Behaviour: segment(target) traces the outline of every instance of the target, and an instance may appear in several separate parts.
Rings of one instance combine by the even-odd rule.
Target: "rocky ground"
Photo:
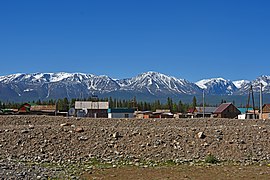
[[[266,166],[270,163],[270,120],[247,120],[225,119],[99,119],[77,118],[54,117],[42,116],[0,116],[0,179],[32,179],[65,178],[78,179],[86,172],[91,173],[95,168],[102,167],[137,166],[146,168],[158,166],[166,164],[195,164],[205,161],[210,154],[219,161],[225,163],[231,162],[244,165],[255,164]]]

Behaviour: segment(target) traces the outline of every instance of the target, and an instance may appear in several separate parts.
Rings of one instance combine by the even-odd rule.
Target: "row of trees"
[[[157,109],[170,109],[170,111],[174,113],[179,112],[187,112],[188,108],[193,108],[197,106],[197,102],[196,97],[193,97],[192,104],[184,103],[180,100],[178,102],[174,102],[172,98],[168,97],[166,103],[162,102],[159,100],[155,100],[154,102],[138,101],[137,102],[136,97],[129,99],[130,100],[112,98],[112,97],[108,98],[88,97],[90,98],[78,99],[70,99],[70,100],[66,98],[56,100],[50,99],[52,100],[43,101],[39,100],[30,102],[27,103],[30,103],[40,105],[57,105],[57,109],[61,111],[68,111],[70,108],[75,106],[75,101],[81,100],[84,101],[105,101],[109,102],[110,109],[111,108],[133,108],[137,110],[144,111],[151,110],[149,111],[154,111]],[[1,109],[9,108],[16,109],[20,108],[22,104],[20,103],[2,103],[0,100],[0,109]]]

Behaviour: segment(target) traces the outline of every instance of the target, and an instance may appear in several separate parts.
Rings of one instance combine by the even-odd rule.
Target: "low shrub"
[[[209,155],[205,157],[205,163],[215,164],[219,162],[219,161],[214,155],[210,154]]]

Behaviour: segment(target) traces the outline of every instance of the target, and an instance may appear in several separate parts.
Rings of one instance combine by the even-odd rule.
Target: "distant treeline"
[[[71,99],[65,98],[56,100],[52,99],[47,101],[42,101],[40,100],[28,102],[27,103],[39,105],[57,105],[57,109],[60,111],[68,111],[70,108],[75,106],[75,101],[91,101],[95,102],[100,101],[104,101],[109,102],[109,107],[112,108],[132,108],[136,110],[143,111],[156,111],[156,109],[170,109],[171,112],[175,113],[177,112],[184,113],[188,111],[188,109],[193,108],[197,106],[203,106],[203,104],[197,104],[197,100],[195,96],[194,96],[191,103],[184,103],[180,100],[177,102],[173,101],[173,99],[169,97],[168,96],[167,101],[162,103],[160,100],[156,100],[152,102],[142,101],[137,101],[135,97],[131,99],[125,100],[127,99],[118,99],[110,97],[108,98],[104,98],[92,97],[81,99]],[[19,103],[7,102],[5,103],[0,101],[0,109],[19,109],[23,104],[24,103]],[[226,101],[222,99],[223,100],[219,103],[225,103]],[[205,106],[209,106],[211,105],[205,104]]]

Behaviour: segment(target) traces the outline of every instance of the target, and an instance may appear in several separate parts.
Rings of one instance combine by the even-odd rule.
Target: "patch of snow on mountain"
[[[73,76],[72,74],[68,73],[60,72],[62,73],[56,73],[51,75],[50,82],[57,82],[62,81],[62,80],[70,77]]]
[[[209,82],[209,78],[208,81],[206,78],[205,80],[201,80],[195,83],[195,84],[201,88],[202,89],[207,89],[207,86],[204,84],[207,84]]]
[[[17,74],[13,74],[5,76],[0,76],[0,82],[2,82],[7,83],[12,81],[23,75],[24,74],[18,73]]]
[[[28,92],[33,91],[33,89],[25,89],[24,92]]]

